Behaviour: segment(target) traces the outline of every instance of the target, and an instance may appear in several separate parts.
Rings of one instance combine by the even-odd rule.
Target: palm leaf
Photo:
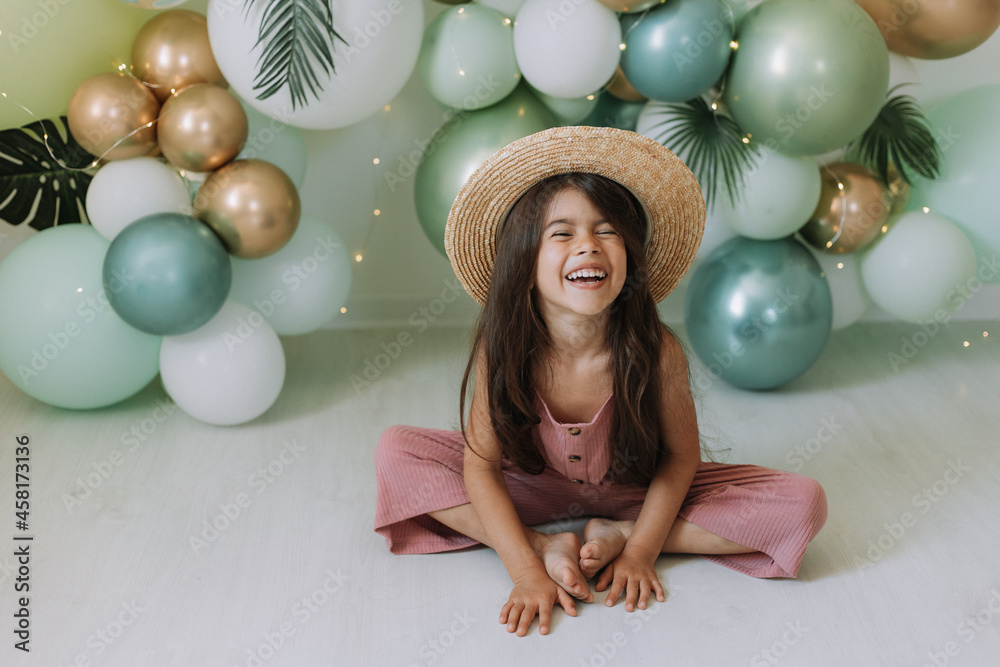
[[[872,168],[885,182],[889,181],[890,164],[894,164],[903,180],[910,184],[907,168],[928,180],[938,177],[941,155],[940,148],[935,140],[915,99],[908,95],[898,95],[889,98],[874,121],[851,149],[851,153],[855,160]]]
[[[70,134],[65,117],[37,121],[22,127],[0,131],[0,219],[14,226],[25,224],[39,230],[61,224],[89,222],[85,209],[85,197],[93,175],[78,170],[92,164],[95,158],[84,150]]]
[[[334,74],[333,52],[335,40],[348,44],[334,28],[332,12],[327,0],[266,0],[267,4],[263,9],[256,47],[263,44],[263,50],[257,62],[258,72],[254,80],[254,90],[259,92],[256,99],[263,100],[274,95],[287,85],[294,111],[297,105],[307,106],[309,94],[316,98],[322,90],[318,73],[320,69],[327,75]],[[249,12],[257,0],[245,0],[245,12]]]
[[[692,171],[703,188],[707,205],[712,208],[720,186],[724,187],[732,202],[739,201],[745,181],[745,170],[753,168],[758,149],[755,144],[745,142],[743,135],[736,123],[729,117],[714,110],[701,98],[696,98],[683,103],[666,105],[655,109],[651,115],[664,117],[651,126],[653,138],[678,155]]]

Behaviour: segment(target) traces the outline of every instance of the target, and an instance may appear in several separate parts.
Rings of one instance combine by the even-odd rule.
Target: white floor
[[[372,453],[381,429],[395,423],[454,428],[457,423],[457,392],[467,342],[465,331],[427,329],[367,387],[351,383],[400,331],[326,331],[285,340],[289,366],[285,389],[271,412],[247,426],[207,427],[171,406],[157,381],[124,404],[92,412],[63,411],[37,403],[0,378],[0,600],[0,665],[64,666],[445,665],[993,665],[1000,664],[1000,418],[1000,327],[964,322],[927,336],[908,324],[861,324],[835,334],[811,371],[778,392],[748,393],[709,379],[698,361],[691,365],[702,386],[699,409],[703,430],[714,449],[731,448],[721,459],[796,470],[821,480],[829,497],[829,522],[809,547],[797,580],[756,580],[695,557],[662,557],[657,565],[669,599],[641,613],[586,604],[577,619],[558,612],[551,636],[511,637],[496,620],[510,584],[497,555],[486,549],[429,556],[392,556],[372,529],[375,499]],[[14,650],[14,437],[27,433],[31,442],[31,654]],[[889,353],[901,354],[904,338],[915,344],[913,359],[893,370]]]

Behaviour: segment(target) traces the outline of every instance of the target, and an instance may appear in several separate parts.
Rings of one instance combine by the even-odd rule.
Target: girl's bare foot
[[[634,525],[634,521],[616,521],[600,518],[592,518],[586,525],[584,531],[584,538],[585,542],[579,552],[579,566],[583,576],[589,579],[595,575],[622,552]]]
[[[542,561],[550,578],[575,597],[585,602],[589,602],[594,598],[586,579],[581,572],[578,562],[581,544],[576,534],[572,533],[545,534],[536,532],[531,540],[533,548]]]

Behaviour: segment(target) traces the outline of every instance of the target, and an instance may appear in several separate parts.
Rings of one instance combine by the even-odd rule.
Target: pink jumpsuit
[[[751,553],[731,555],[702,555],[706,559],[754,577],[795,577],[807,545],[824,525],[828,509],[822,485],[807,476],[757,466],[701,462],[678,516],[715,534],[756,550]],[[377,485],[376,532],[384,536],[392,553],[405,554],[442,552],[479,544],[433,519],[427,513],[470,502],[463,484],[464,439],[461,432],[393,425],[382,433],[375,455]],[[646,488],[611,484],[607,478],[612,466],[607,445],[612,405],[610,398],[589,423],[566,424],[555,421],[541,397],[535,394],[541,423],[533,429],[534,440],[543,452],[547,467],[541,475],[530,475],[515,467],[504,465],[505,482],[523,524],[534,525],[593,516],[635,520],[643,504]]]

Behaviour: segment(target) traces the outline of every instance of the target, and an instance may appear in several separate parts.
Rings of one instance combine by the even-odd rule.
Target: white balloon
[[[864,285],[876,305],[900,320],[918,322],[943,319],[963,305],[970,290],[977,283],[975,254],[971,242],[955,223],[939,215],[915,211],[905,213],[890,221],[888,231],[861,257],[861,271]]]
[[[527,0],[518,12],[513,31],[515,53],[518,65],[524,77],[532,86],[549,95],[565,98],[583,97],[600,89],[614,74],[620,60],[621,27],[615,13],[595,0]]]
[[[858,321],[866,313],[872,302],[864,288],[857,258],[852,255],[833,255],[816,249],[804,243],[819,263],[827,279],[831,292],[833,307],[832,330],[840,330]]]
[[[261,159],[277,166],[288,175],[297,188],[301,188],[305,178],[307,161],[305,141],[299,129],[280,122],[259,112],[241,98],[240,103],[246,113],[248,122],[248,137],[244,147],[235,159]]]
[[[696,254],[696,261],[702,260],[717,247],[738,235],[720,215],[722,205],[717,201],[714,206],[706,206],[707,211],[704,232],[701,243]]]
[[[277,333],[284,335],[298,335],[316,330],[335,317],[346,301],[351,285],[351,261],[344,243],[331,225],[312,216],[303,215],[294,234],[287,244],[276,252],[258,259],[246,259],[232,258],[233,282],[229,298],[255,309],[264,315]]]
[[[254,2],[247,11],[242,0],[210,0],[207,12],[209,38],[216,61],[232,89],[259,111],[286,124],[309,129],[330,129],[351,125],[375,113],[398,94],[414,69],[419,51],[423,28],[423,4],[410,0],[330,0],[334,29],[346,43],[336,39],[332,42],[334,73],[327,73],[320,63],[311,61],[309,65],[319,80],[318,99],[304,83],[307,101],[294,104],[287,85],[267,99],[259,100],[253,86],[264,44],[258,44],[263,12],[272,3]]]
[[[810,156],[788,156],[761,146],[761,153],[757,156],[755,167],[745,172],[745,186],[741,189],[739,200],[733,203],[726,192],[720,190],[718,206],[720,216],[740,235],[759,240],[773,240],[791,235],[808,222],[818,203],[821,191],[821,178],[819,166]]]
[[[275,402],[282,388],[286,367],[282,345],[277,335],[262,315],[241,304],[228,299],[219,312],[205,325],[188,333],[164,337],[160,352],[160,373],[165,390],[182,410],[198,420],[214,425],[233,425],[247,422],[261,415]]]
[[[121,230],[138,219],[152,214],[172,212],[190,214],[192,209],[187,187],[178,173],[161,161],[149,156],[109,162],[99,169],[90,183],[86,198],[87,215],[96,231],[109,240],[113,240]]]

